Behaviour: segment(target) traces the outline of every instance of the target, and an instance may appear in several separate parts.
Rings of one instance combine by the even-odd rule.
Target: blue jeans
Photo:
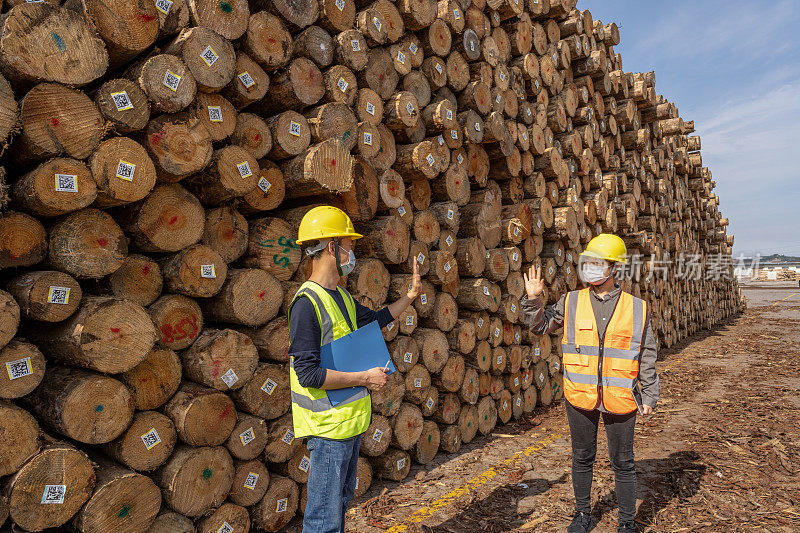
[[[303,533],[344,533],[345,513],[350,500],[354,497],[356,484],[357,462],[362,434],[346,440],[333,440],[316,437],[310,437],[306,445],[310,452],[310,467],[307,488],[307,500],[303,522]]]

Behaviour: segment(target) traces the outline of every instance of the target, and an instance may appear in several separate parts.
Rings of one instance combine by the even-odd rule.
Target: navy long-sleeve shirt
[[[294,369],[301,387],[321,388],[326,378],[327,369],[320,366],[321,330],[313,305],[308,297],[302,297],[294,303],[289,319],[290,333],[290,345],[288,353],[294,358]],[[374,321],[382,328],[394,320],[387,306],[375,311],[355,301],[357,326],[362,327]],[[331,290],[323,288],[332,296],[351,328],[353,329],[344,301],[338,290]]]

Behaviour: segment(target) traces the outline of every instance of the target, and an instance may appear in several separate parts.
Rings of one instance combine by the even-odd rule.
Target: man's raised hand
[[[526,292],[529,299],[534,299],[543,293],[544,289],[544,283],[541,278],[541,267],[538,265],[531,265],[527,273],[523,273]]]

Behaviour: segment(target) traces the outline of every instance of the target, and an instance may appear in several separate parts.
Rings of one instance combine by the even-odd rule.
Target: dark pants
[[[310,452],[310,467],[307,488],[307,502],[303,522],[303,533],[336,533],[345,531],[344,523],[345,515],[349,501],[355,496],[357,464],[361,439],[361,435],[345,440],[333,440],[316,437],[309,438],[307,446]]]
[[[565,401],[572,442],[572,477],[577,511],[591,513],[591,488],[594,464],[597,448],[597,433],[600,418],[602,414],[609,448],[609,457],[615,473],[615,483],[619,512],[619,523],[634,521],[636,506],[636,476],[633,445],[636,412],[624,415],[605,413],[596,410],[588,411],[576,408]]]

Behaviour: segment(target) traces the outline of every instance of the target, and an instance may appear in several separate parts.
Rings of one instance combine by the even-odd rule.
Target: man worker
[[[312,273],[306,282],[301,285],[290,305],[288,313],[290,336],[290,377],[293,423],[295,438],[308,437],[307,446],[310,451],[310,465],[303,528],[303,533],[344,532],[345,509],[355,493],[357,463],[361,438],[371,422],[371,399],[367,389],[334,406],[329,401],[326,390],[360,386],[379,391],[388,381],[386,366],[358,372],[342,372],[321,367],[320,347],[374,321],[382,328],[389,324],[405,310],[419,294],[422,287],[416,260],[411,283],[405,296],[376,312],[356,302],[348,291],[338,285],[340,278],[352,272],[356,260],[352,249],[353,241],[363,236],[356,232],[350,219],[343,211],[331,206],[319,206],[310,210],[300,222],[297,243],[306,246],[305,253],[312,258]]]
[[[554,306],[544,309],[540,296],[544,289],[540,267],[531,267],[524,277],[527,298],[523,298],[522,305],[525,322],[536,335],[548,334],[563,326],[562,346],[564,396],[572,443],[572,476],[575,499],[575,514],[567,533],[582,533],[591,530],[591,487],[599,421],[602,416],[608,442],[610,459],[614,470],[618,511],[618,533],[633,533],[636,508],[636,477],[633,443],[637,410],[646,416],[652,413],[660,394],[660,381],[655,369],[657,346],[645,302],[621,290],[615,278],[627,260],[627,250],[621,237],[603,233],[592,239],[579,258],[579,275],[587,287],[564,294]],[[641,393],[636,389],[637,381],[641,388]]]

